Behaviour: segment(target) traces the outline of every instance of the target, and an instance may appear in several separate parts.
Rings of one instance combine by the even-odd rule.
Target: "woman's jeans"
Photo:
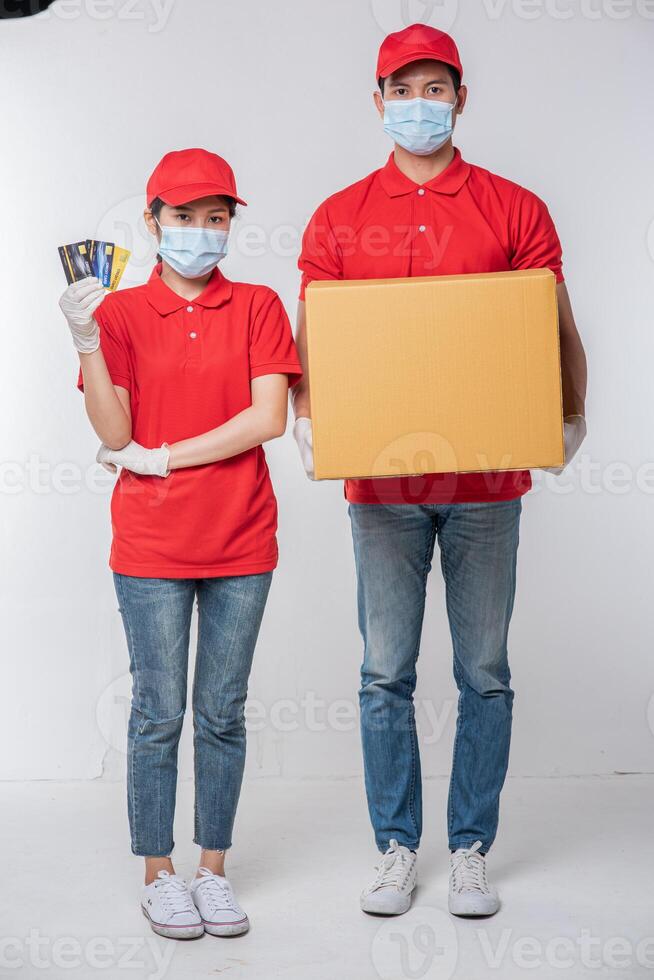
[[[272,572],[253,575],[196,579],[144,578],[114,573],[115,586],[128,643],[132,681],[132,701],[128,732],[127,783],[132,852],[144,856],[168,856],[174,848],[173,831],[177,774],[177,754],[186,703],[190,623],[195,596],[198,608],[198,637],[193,693],[195,788],[195,842],[205,849],[224,850],[231,846],[233,825],[242,781],[246,743],[244,708],[253,654],[272,577]]]
[[[438,538],[454,657],[454,675],[459,692],[458,711],[448,805],[449,848],[468,847],[480,839],[484,853],[491,847],[497,831],[500,793],[508,765],[513,699],[507,655],[507,635],[514,601],[521,498],[508,501],[452,504],[398,505],[350,504],[358,586],[359,623],[364,642],[360,706],[366,787],[370,816],[379,850],[387,850],[391,838],[414,850],[419,846],[422,828],[421,779],[413,700],[427,584],[435,543]]]

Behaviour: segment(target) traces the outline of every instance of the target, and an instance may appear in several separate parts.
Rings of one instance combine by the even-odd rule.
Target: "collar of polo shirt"
[[[471,166],[462,160],[460,151],[455,148],[453,159],[443,172],[422,186],[432,192],[453,195],[459,191],[468,178]],[[389,196],[394,197],[415,192],[417,185],[399,170],[394,159],[394,153],[391,152],[387,163],[380,173],[380,180],[384,189]]]
[[[178,295],[165,284],[161,278],[162,263],[155,266],[146,286],[146,296],[149,302],[159,314],[166,315],[191,305],[199,305],[204,307],[217,308],[230,300],[233,289],[232,283],[226,279],[216,266],[204,290],[192,302]]]

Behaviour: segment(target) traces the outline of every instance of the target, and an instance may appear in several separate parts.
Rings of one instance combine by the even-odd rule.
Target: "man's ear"
[[[376,90],[373,95],[374,101],[379,114],[383,119],[384,113],[384,103],[383,98],[380,91]]]
[[[458,115],[462,114],[467,100],[468,91],[466,86],[462,85],[461,86],[458,93],[457,100],[457,107],[456,114]]]

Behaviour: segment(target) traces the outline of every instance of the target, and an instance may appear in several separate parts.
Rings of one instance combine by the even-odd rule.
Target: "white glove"
[[[70,284],[59,300],[59,305],[66,319],[72,335],[74,345],[78,352],[85,353],[91,353],[97,350],[100,345],[98,325],[92,315],[102,302],[106,294],[103,286],[96,277],[88,277]]]
[[[571,415],[564,418],[564,455],[565,461],[563,466],[546,468],[544,470],[560,476],[569,464],[579,449],[587,433],[586,419],[580,415]]]
[[[103,443],[99,448],[96,459],[107,471],[115,473],[119,465],[137,474],[167,477],[170,472],[168,466],[170,454],[168,445],[164,442],[159,449],[147,449],[133,440],[120,450],[112,450]]]
[[[301,417],[296,419],[293,429],[293,436],[298,446],[303,466],[309,479],[314,480],[313,438],[312,433],[312,423],[311,419]]]

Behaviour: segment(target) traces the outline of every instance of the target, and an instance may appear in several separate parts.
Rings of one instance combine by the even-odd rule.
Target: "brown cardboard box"
[[[555,277],[549,269],[404,279],[311,282],[307,290],[307,334],[316,479],[405,475],[422,473],[522,469],[561,465],[564,460],[560,363]]]

